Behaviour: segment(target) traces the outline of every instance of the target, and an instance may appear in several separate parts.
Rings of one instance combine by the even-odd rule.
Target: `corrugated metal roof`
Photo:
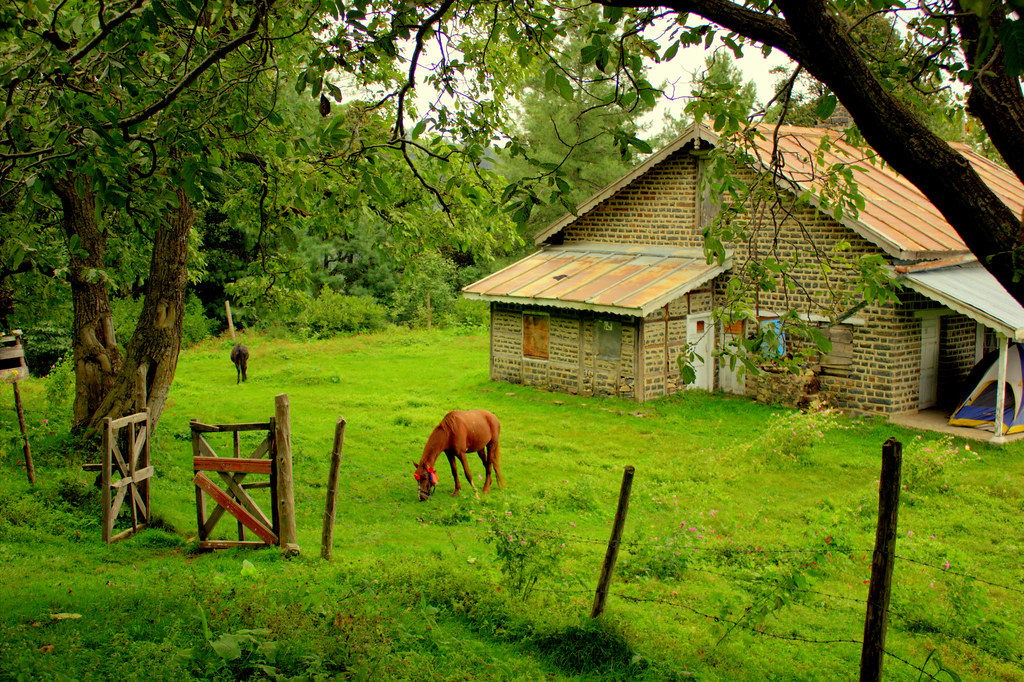
[[[951,309],[963,314],[1011,339],[1024,342],[1024,309],[982,265],[976,263],[905,273],[899,279],[911,288]]]
[[[831,129],[783,126],[778,129],[778,144],[783,163],[780,184],[802,190],[818,191],[823,187],[829,168],[836,163],[857,165],[854,177],[866,206],[856,217],[844,217],[842,223],[893,257],[904,260],[934,259],[969,253],[968,248],[933,204],[912,184],[885,164],[868,149],[859,149],[843,142],[839,133]],[[691,125],[687,131],[654,155],[580,205],[576,215],[567,214],[537,235],[536,243],[540,244],[649,171],[670,155],[690,145],[718,144],[719,137],[705,125]],[[954,144],[984,180],[1017,215],[1024,213],[1024,186],[1013,173],[960,144]],[[774,143],[775,127],[762,126],[752,152],[762,168],[769,168]],[[822,140],[829,137],[831,148],[821,149]]]
[[[708,264],[701,250],[644,246],[630,246],[590,243],[576,243],[571,245],[547,247],[463,289],[464,297],[483,300],[600,311],[631,316],[644,316],[707,282],[732,266],[731,258],[727,257],[723,264]]]

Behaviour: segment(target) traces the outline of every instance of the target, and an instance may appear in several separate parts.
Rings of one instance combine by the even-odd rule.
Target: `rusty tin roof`
[[[563,246],[549,246],[463,289],[463,296],[472,299],[598,311],[631,316],[644,316],[704,284],[732,266],[731,256],[722,263],[707,263],[702,250],[666,247],[632,246],[591,243],[576,243]]]
[[[866,206],[855,216],[843,216],[841,222],[896,259],[910,261],[935,259],[971,253],[953,228],[929,200],[911,183],[888,166],[868,148],[858,148],[843,142],[841,134],[831,129],[782,126],[778,129],[778,145],[783,161],[779,184],[795,191],[820,191],[831,167],[838,162],[854,166],[853,177]],[[673,153],[691,146],[697,148],[717,145],[720,137],[705,125],[692,124],[683,134],[620,178],[598,192],[578,207],[575,215],[567,214],[536,235],[536,244],[541,244],[657,165]],[[952,145],[964,155],[981,177],[1017,215],[1024,212],[1024,186],[1013,173],[961,144]],[[774,145],[775,127],[762,126],[751,151],[756,160],[755,165],[768,169]],[[831,144],[822,149],[822,140],[827,137]],[[810,200],[820,207],[815,197]]]

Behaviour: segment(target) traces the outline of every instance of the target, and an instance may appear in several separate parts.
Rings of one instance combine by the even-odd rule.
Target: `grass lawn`
[[[876,518],[882,442],[893,435],[904,443],[904,479],[885,666],[886,680],[1024,680],[1024,462],[1021,442],[997,448],[902,429],[879,419],[824,413],[801,414],[740,399],[694,391],[650,403],[568,396],[488,381],[487,334],[394,331],[311,343],[250,336],[249,382],[236,386],[228,339],[211,340],[182,353],[173,387],[152,443],[154,528],[109,547],[100,542],[99,496],[78,455],[67,452],[43,379],[22,383],[39,480],[34,490],[22,479],[21,446],[8,388],[0,404],[0,679],[581,679],[826,680],[857,678]],[[300,556],[283,560],[275,549],[198,552],[189,420],[222,423],[266,421],[280,393],[289,398]],[[501,458],[506,486],[476,498],[470,490],[453,499],[449,468],[439,459],[439,486],[431,501],[419,503],[412,474],[427,436],[448,410],[486,408],[502,420]],[[636,467],[628,519],[606,613],[598,622],[588,619],[626,465]],[[347,420],[332,563],[319,559],[319,543],[334,425],[340,416]],[[211,434],[210,443],[230,454],[230,434]],[[223,520],[216,530],[228,539],[236,526]],[[242,448],[255,446],[257,434],[244,434]],[[469,463],[476,478],[483,470],[474,454]]]

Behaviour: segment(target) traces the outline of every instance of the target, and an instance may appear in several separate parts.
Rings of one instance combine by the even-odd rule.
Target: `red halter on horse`
[[[461,460],[466,479],[476,493],[466,457],[466,452],[477,452],[485,468],[486,474],[483,492],[487,493],[490,489],[492,480],[491,475],[492,468],[500,486],[504,487],[499,465],[499,442],[500,424],[496,416],[485,410],[449,412],[431,433],[424,448],[423,455],[413,474],[418,486],[420,502],[430,498],[439,480],[434,466],[439,455],[444,452],[449,461],[455,485],[454,497],[461,489],[455,458]]]

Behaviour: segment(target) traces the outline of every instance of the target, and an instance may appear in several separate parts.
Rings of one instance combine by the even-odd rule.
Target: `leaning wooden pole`
[[[634,473],[634,466],[626,466],[623,476],[617,508],[612,530],[600,576],[591,614],[591,618],[596,618],[603,614],[617,557],[623,529],[625,524]]]
[[[300,549],[297,541],[292,464],[292,453],[290,433],[290,406],[287,394],[280,394],[275,397],[275,429],[277,476],[276,484],[280,523],[279,541],[283,553],[289,555],[299,554]]]
[[[327,496],[324,515],[321,548],[321,557],[329,562],[332,558],[333,540],[336,511],[338,482],[346,422],[344,418],[339,416],[336,426],[327,487]]]
[[[16,412],[20,428],[24,442],[24,456],[27,475],[29,481],[31,485],[35,485],[35,476],[34,467],[32,459],[30,445],[18,383],[17,379],[12,382]]]
[[[228,328],[231,336],[232,341],[236,341],[235,327],[234,329],[233,321],[230,304],[229,300],[225,300],[225,305]]]
[[[902,444],[893,437],[884,443],[882,451],[882,464],[879,488],[879,510],[865,622],[860,671],[860,682],[880,682],[882,674],[893,568],[895,560],[899,498],[901,482]]]

